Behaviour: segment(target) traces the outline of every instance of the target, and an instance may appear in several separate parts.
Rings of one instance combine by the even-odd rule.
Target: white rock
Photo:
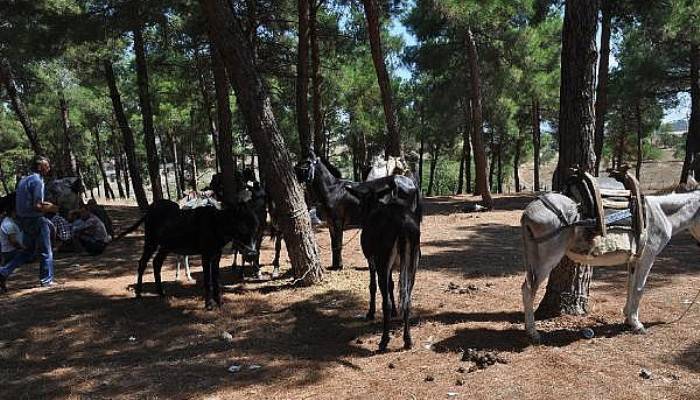
[[[236,373],[242,370],[242,366],[235,364],[232,365],[228,367],[228,372],[232,373]]]

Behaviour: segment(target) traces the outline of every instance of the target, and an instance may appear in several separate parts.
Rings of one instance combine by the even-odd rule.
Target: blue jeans
[[[19,252],[18,250],[11,250],[13,251],[6,252],[2,252],[0,259],[1,264],[0,265],[8,263],[11,261],[16,257]]]
[[[50,223],[46,218],[42,217],[36,218],[18,218],[18,223],[24,234],[23,238],[23,242],[25,249],[19,251],[13,260],[3,266],[0,270],[0,274],[7,278],[12,274],[15,269],[22,265],[32,261],[38,252],[40,259],[40,280],[41,284],[46,284],[53,281],[54,274],[52,249],[50,235]]]

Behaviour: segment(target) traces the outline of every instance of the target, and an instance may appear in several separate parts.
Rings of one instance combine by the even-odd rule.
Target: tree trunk
[[[502,150],[503,146],[500,140],[496,147],[497,151],[497,193],[503,193],[503,175]]]
[[[39,142],[37,133],[34,129],[26,108],[19,95],[11,65],[7,59],[0,57],[0,84],[5,87],[8,96],[10,100],[11,106],[21,124],[30,143],[32,149],[35,154],[40,155],[44,154],[43,150]]]
[[[120,155],[120,161],[123,168],[122,169],[124,178],[124,182],[126,194],[126,197],[129,198],[131,197],[131,189],[132,187],[130,182],[130,178],[128,170],[129,170],[128,165],[128,159],[126,163],[124,161],[124,157],[126,156]]]
[[[111,132],[110,142],[111,142],[113,156],[113,160],[115,171],[115,178],[117,186],[118,192],[120,198],[125,198],[124,190],[122,184],[122,179],[121,172],[122,168],[121,161],[121,150],[117,143],[116,137],[116,133],[114,131],[114,126],[112,122],[110,122],[109,125]]]
[[[163,141],[163,137],[159,134],[160,150],[159,155],[160,153],[161,166],[163,177],[165,184],[165,189],[167,200],[171,200],[170,186],[169,183],[169,170],[167,166],[167,162],[166,153],[164,150],[164,146],[166,146],[165,142]]]
[[[462,148],[460,154],[459,168],[458,177],[457,187],[455,192],[456,196],[463,193],[464,184],[465,162],[466,157],[465,152],[466,143],[463,141]],[[465,127],[465,131],[468,131],[469,127]],[[465,136],[463,133],[463,137]]]
[[[547,291],[540,304],[535,314],[536,318],[543,319],[564,314],[565,315],[585,315],[588,311],[588,295],[592,274],[592,270],[590,266],[575,263],[567,257],[564,257],[560,263],[552,272],[549,278],[547,287]],[[550,295],[551,291],[559,289],[558,296]]]
[[[595,121],[593,109],[594,77],[597,54],[596,49],[596,37],[598,0],[580,0],[575,2],[567,2],[562,35],[562,48],[559,129],[559,160],[552,184],[554,190],[562,190],[569,173],[569,168],[577,165],[587,171],[593,171],[595,164],[595,157],[593,146]],[[587,311],[588,291],[592,269],[589,265],[578,265],[564,259],[551,273],[544,298],[538,309],[538,314],[542,316],[553,316],[567,313],[581,314]]]
[[[533,180],[534,192],[540,192],[540,139],[541,135],[540,130],[540,124],[541,120],[540,113],[540,106],[538,98],[533,98],[532,103],[532,124],[534,169]]]
[[[604,141],[604,132],[605,118],[607,110],[607,87],[609,71],[610,42],[611,36],[611,20],[612,18],[609,1],[601,1],[601,46],[598,71],[598,82],[595,107],[595,134],[594,138],[595,166],[595,176],[599,176],[600,166],[602,159],[602,153]]]
[[[116,199],[110,184],[109,183],[107,174],[105,170],[102,157],[103,151],[99,134],[99,127],[95,126],[92,130],[93,137],[95,141],[95,149],[94,147],[95,156],[98,166],[99,171],[102,179],[106,198]]]
[[[196,62],[195,63],[200,90],[202,97],[203,107],[207,118],[209,131],[211,136],[215,159],[215,168],[216,172],[220,172],[220,156],[218,152],[219,144],[219,133],[211,111],[212,105],[209,88],[207,82],[207,74],[205,73],[205,69],[202,65],[202,61],[199,56],[199,52],[195,51]],[[214,51],[213,46],[210,50],[213,63]]]
[[[75,176],[75,168],[72,156],[72,152],[70,126],[69,109],[62,87],[59,91],[59,106],[61,117],[63,135],[62,140],[60,170],[62,176]]]
[[[495,133],[491,131],[490,140],[489,138],[490,143],[489,145],[491,158],[491,162],[489,164],[488,182],[490,183],[489,190],[493,190],[493,186],[496,165],[497,165],[496,161],[497,155],[495,140]]]
[[[144,141],[146,152],[147,164],[153,197],[154,201],[163,198],[159,169],[159,160],[156,145],[153,121],[153,115],[149,90],[149,81],[145,51],[142,33],[142,26],[133,30],[134,40],[134,48],[136,64],[137,80],[139,96],[139,103],[143,120],[143,125]]]
[[[425,141],[422,135],[421,135],[420,139],[419,156],[419,166],[418,170],[419,180],[418,179],[419,186],[419,190],[422,190],[423,172],[425,149],[424,144],[425,146]]]
[[[298,0],[298,47],[297,58],[296,103],[297,125],[301,149],[301,154],[305,156],[312,148],[312,141],[310,129],[308,103],[308,93],[309,73],[308,69],[309,51],[309,0]]]
[[[303,190],[297,181],[289,154],[274,116],[269,95],[256,69],[252,50],[247,44],[240,22],[232,13],[227,0],[199,0],[211,29],[212,40],[221,53],[227,68],[228,75],[235,90],[241,111],[245,117],[247,129],[255,147],[262,160],[260,164],[268,181],[272,197],[278,208],[282,230],[295,277],[304,284],[312,284],[322,280],[323,274],[319,260],[319,255],[304,198]]]
[[[139,169],[138,162],[136,158],[134,138],[123,108],[120,95],[117,87],[114,72],[112,66],[111,61],[105,59],[104,63],[106,79],[108,84],[114,112],[122,134],[124,147],[126,154],[128,169],[128,173],[131,177],[131,181],[139,208],[145,210],[148,206],[148,202]],[[129,188],[128,178],[126,178],[127,193]]]
[[[212,63],[217,105],[217,112],[219,132],[218,152],[221,168],[224,198],[230,202],[234,201],[236,191],[235,184],[234,169],[235,171],[232,149],[233,144],[232,129],[232,117],[229,96],[230,83],[226,74],[226,68],[222,56],[213,42],[211,48]]]
[[[183,192],[180,172],[180,166],[178,158],[177,151],[174,139],[170,133],[168,133],[167,136],[168,145],[170,149],[170,153],[173,164],[174,181],[175,185],[176,193],[176,197],[179,199],[183,197]]]
[[[429,176],[429,180],[427,192],[428,197],[433,195],[434,182],[435,172],[438,160],[439,154],[439,146],[434,144],[433,149],[431,156]]]
[[[470,141],[468,130],[469,131],[471,126],[467,126],[466,139],[465,160],[465,171],[466,189],[466,193],[471,194],[472,192],[472,176],[471,172],[472,158],[471,154],[472,148]]]
[[[397,157],[401,155],[400,140],[400,132],[396,113],[394,109],[391,82],[387,70],[381,44],[379,14],[379,8],[376,0],[363,0],[373,62],[376,72],[382,100],[388,134],[386,144],[386,155]]]
[[[635,171],[635,175],[638,181],[640,178],[641,168],[643,160],[643,134],[642,119],[640,101],[639,99],[636,99],[635,106],[635,114],[637,129],[637,159]]]
[[[593,149],[595,121],[593,109],[595,70],[597,55],[595,38],[597,25],[597,0],[579,0],[581,1],[567,3],[562,36],[562,48],[559,126],[559,160],[552,184],[554,190],[561,190],[569,174],[569,168],[577,165],[588,172],[592,172],[595,165],[595,154]]]
[[[690,75],[691,83],[690,87],[691,103],[691,111],[690,118],[686,140],[686,154],[681,176],[681,183],[686,183],[691,167],[694,166],[694,177],[696,180],[700,178],[700,162],[695,162],[696,158],[700,157],[700,126],[700,47],[697,43],[693,42],[690,47]]]
[[[466,38],[467,53],[469,60],[471,90],[472,126],[472,144],[474,155],[476,179],[476,194],[481,195],[484,206],[488,209],[492,209],[493,205],[487,173],[489,168],[483,140],[483,126],[481,96],[481,86],[480,71],[478,63],[478,55],[475,41],[471,28],[468,28]]]
[[[311,59],[312,95],[314,149],[316,154],[326,154],[325,146],[324,125],[324,121],[322,111],[322,95],[321,91],[322,77],[320,71],[320,56],[319,41],[318,18],[318,11],[321,6],[322,0],[315,0],[311,10],[310,23]]]
[[[523,141],[523,137],[519,135],[517,139],[513,163],[513,172],[515,191],[520,192],[521,191],[519,174],[519,169],[522,147]]]
[[[2,167],[2,163],[0,159],[0,182],[2,185],[5,196],[6,195],[10,193],[9,187],[7,182],[7,178]]]

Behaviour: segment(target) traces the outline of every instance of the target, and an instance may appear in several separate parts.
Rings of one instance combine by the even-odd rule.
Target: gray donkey
[[[638,243],[634,243],[631,232],[617,235],[629,235],[628,242],[633,244],[626,250],[584,254],[575,251],[577,245],[586,240],[586,235],[590,236],[590,228],[575,225],[580,218],[576,203],[571,199],[561,194],[551,193],[546,194],[529,204],[522,215],[521,224],[524,246],[524,259],[527,272],[522,288],[526,330],[532,341],[539,342],[540,336],[535,327],[533,308],[534,299],[538,288],[549,276],[551,271],[565,255],[577,262],[594,266],[610,266],[628,264],[627,300],[623,311],[626,323],[635,333],[645,333],[645,328],[639,320],[639,307],[645,283],[655,259],[667,244],[672,236],[687,229],[695,239],[700,242],[700,189],[686,193],[674,193],[656,196],[644,196],[644,202],[646,209],[646,232]]]

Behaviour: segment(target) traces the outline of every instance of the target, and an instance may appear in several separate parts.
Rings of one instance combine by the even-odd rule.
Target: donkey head
[[[294,168],[296,176],[299,182],[305,184],[311,184],[314,180],[315,176],[315,172],[316,166],[320,160],[315,155],[310,149],[308,155],[296,164]]]

